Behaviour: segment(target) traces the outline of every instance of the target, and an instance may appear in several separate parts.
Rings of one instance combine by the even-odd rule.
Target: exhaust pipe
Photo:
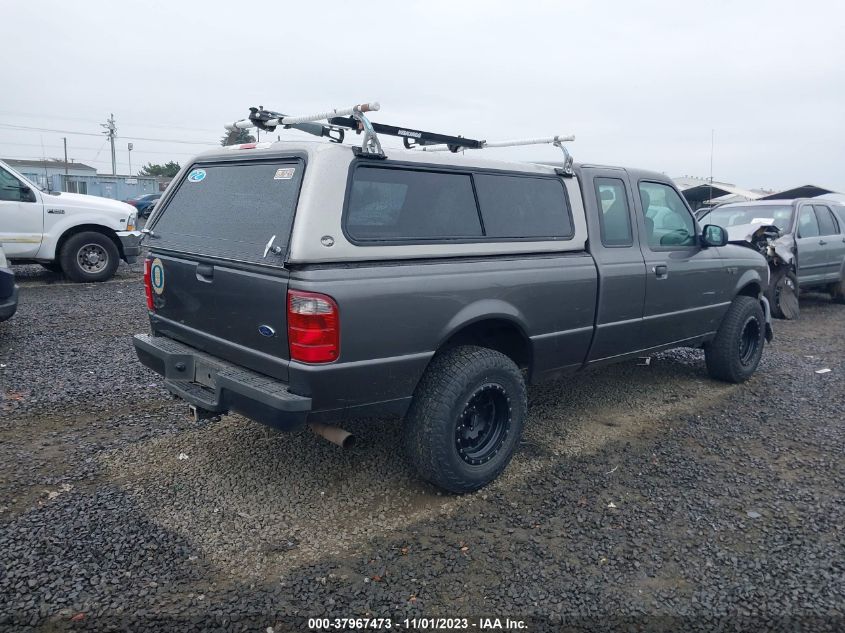
[[[351,448],[355,443],[355,437],[348,432],[336,426],[326,425],[310,421],[309,426],[313,432],[332,443],[345,449]]]

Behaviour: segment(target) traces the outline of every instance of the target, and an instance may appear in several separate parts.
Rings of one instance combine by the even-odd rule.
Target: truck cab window
[[[799,212],[798,225],[798,237],[802,238],[815,237],[819,236],[820,233],[817,219],[812,207],[809,205],[804,205]]]
[[[613,178],[595,178],[595,184],[596,194],[599,206],[599,215],[601,238],[602,243],[606,246],[624,247],[633,245],[631,221],[625,185],[622,180]]]
[[[1,167],[0,169],[0,200],[18,202],[28,200],[27,190],[23,184],[14,176]]]
[[[689,247],[697,244],[695,225],[692,216],[676,191],[668,185],[652,182],[640,182],[639,188],[645,222],[646,234],[649,246],[655,248]]]

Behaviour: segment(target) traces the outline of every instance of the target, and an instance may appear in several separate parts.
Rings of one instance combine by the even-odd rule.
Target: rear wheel
[[[73,234],[62,246],[59,259],[62,269],[67,277],[74,281],[81,282],[93,282],[104,281],[113,277],[119,262],[119,254],[117,246],[109,237],[101,233],[90,231]]]
[[[745,296],[738,296],[733,301],[718,330],[715,338],[705,346],[706,366],[711,377],[728,382],[737,383],[744,382],[754,373],[762,356],[766,324],[762,307],[757,299]]]
[[[772,271],[769,286],[766,292],[766,296],[769,302],[773,317],[787,320],[799,318],[800,312],[798,299],[799,289],[797,277],[792,271],[785,267],[779,267]]]
[[[421,477],[450,492],[465,493],[479,489],[498,477],[510,461],[521,435],[527,408],[526,388],[521,372],[511,359],[499,352],[490,349],[472,346],[461,346],[440,353],[432,361],[417,389],[405,421],[404,440],[406,453]]]

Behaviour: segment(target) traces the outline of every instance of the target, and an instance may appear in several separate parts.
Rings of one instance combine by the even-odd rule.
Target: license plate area
[[[194,367],[194,382],[209,388],[214,389],[215,385],[214,377],[216,372],[216,367],[210,364],[207,364],[200,361],[196,361]]]

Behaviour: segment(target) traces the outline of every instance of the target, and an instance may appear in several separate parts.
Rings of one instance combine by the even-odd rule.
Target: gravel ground
[[[281,435],[236,416],[197,425],[135,358],[129,335],[147,328],[138,267],[123,266],[113,283],[73,286],[36,267],[18,267],[22,288],[19,314],[0,326],[0,503],[0,630],[307,630],[307,617],[389,617],[401,631],[406,617],[467,617],[470,630],[486,630],[479,618],[523,620],[528,630],[844,630],[845,622],[844,482],[845,310],[821,295],[804,297],[800,322],[776,322],[776,338],[755,378],[741,387],[708,380],[699,351],[679,351],[657,355],[647,367],[632,362],[532,388],[525,441],[503,478],[478,493],[453,498],[415,480],[400,455],[398,421],[361,420],[348,426],[361,441],[346,453],[310,434]]]

